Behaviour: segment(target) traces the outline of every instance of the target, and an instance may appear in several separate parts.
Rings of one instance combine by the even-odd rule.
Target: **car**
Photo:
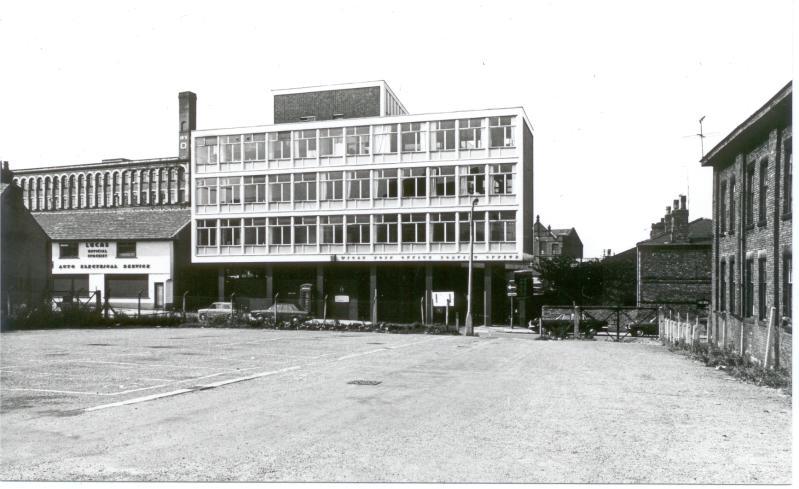
[[[628,324],[627,327],[629,334],[636,337],[645,336],[657,336],[659,333],[659,329],[657,317],[646,321],[642,321],[637,323]]]
[[[254,320],[275,319],[278,321],[292,321],[290,322],[304,321],[309,318],[309,313],[299,308],[294,303],[276,303],[266,309],[250,311],[250,315]]]
[[[571,314],[562,314],[550,319],[543,319],[542,323],[543,327],[544,333],[558,337],[564,337],[573,331],[574,325],[574,321]],[[594,319],[583,313],[581,318],[579,327],[580,333],[589,337],[593,336],[599,331],[606,330],[608,323],[606,320],[600,320]]]
[[[204,322],[216,317],[230,317],[233,312],[233,306],[232,302],[214,302],[210,307],[198,310],[198,317],[200,321]]]

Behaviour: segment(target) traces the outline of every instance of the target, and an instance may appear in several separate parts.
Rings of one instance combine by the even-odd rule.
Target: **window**
[[[79,257],[78,250],[78,243],[59,243],[59,258],[64,259],[71,259]]]
[[[343,200],[343,173],[341,170],[336,172],[325,172],[320,174],[320,182],[321,192],[320,196],[321,200]]]
[[[241,151],[241,145],[242,137],[239,135],[229,135],[227,136],[221,136],[220,140],[222,150],[220,162],[239,162],[242,160]]]
[[[370,222],[369,215],[350,215],[347,220],[347,242],[351,244],[369,244],[370,240]]]
[[[766,257],[761,257],[758,261],[758,318],[762,320],[766,319],[766,295],[767,289],[766,278],[767,274],[766,267]]]
[[[431,213],[430,218],[431,226],[432,242],[439,243],[455,243],[455,213]]]
[[[397,125],[395,124],[389,124],[387,125],[377,125],[373,127],[374,135],[374,154],[390,154],[397,153],[398,140]]]
[[[485,212],[474,212],[474,243],[481,243],[485,242]],[[469,244],[469,226],[470,228],[469,212],[459,212],[459,219],[460,223],[459,230],[459,239],[461,243]]]
[[[490,165],[491,191],[492,194],[514,194],[513,183],[513,176],[514,164],[495,164]]]
[[[551,246],[551,254],[554,255],[560,255],[561,251],[560,249],[560,245],[557,243],[552,243]]]
[[[145,274],[130,275],[126,274],[121,274],[117,275],[105,275],[106,291],[106,296],[116,298],[138,298],[141,291],[141,298],[149,298],[149,277]]]
[[[53,295],[59,295],[59,293],[83,293],[84,296],[88,295],[89,289],[89,274],[80,274],[76,275],[53,275]]]
[[[727,211],[727,186],[726,182],[722,182],[720,189],[719,198],[720,207],[719,210],[719,215],[718,219],[720,224],[720,233],[722,234],[726,233]]]
[[[317,231],[316,216],[298,216],[294,218],[294,222],[295,244],[316,244],[317,238]]]
[[[198,205],[217,205],[217,178],[201,178],[197,180],[197,201]]]
[[[402,233],[402,239],[403,243],[426,243],[426,215],[421,213],[419,214],[403,214],[401,219]]]
[[[266,135],[262,132],[257,134],[248,134],[244,135],[244,161],[265,161],[265,147],[266,143],[265,141]]]
[[[497,212],[489,212],[490,241],[495,242],[515,242],[515,230],[516,226],[515,217],[515,211],[499,211]]]
[[[735,259],[731,257],[729,261],[729,311],[734,314],[736,313],[736,297],[735,264]]]
[[[783,287],[782,294],[783,308],[782,315],[786,317],[792,317],[792,255],[787,254],[783,256],[783,275],[782,279]]]
[[[746,260],[745,280],[744,315],[746,317],[750,317],[754,315],[754,260],[750,258]]]
[[[349,199],[369,199],[370,195],[370,170],[358,170],[356,171],[348,171],[347,174],[348,196]]]
[[[269,222],[270,244],[275,245],[291,245],[291,217],[270,217]]]
[[[489,117],[489,125],[490,147],[511,147],[515,146],[514,131],[514,116],[503,116],[501,117]]]
[[[220,178],[219,183],[219,200],[220,204],[240,204],[241,177],[227,177],[225,178]]]
[[[322,238],[321,242],[324,244],[339,244],[343,243],[343,216],[320,216],[320,222]]]
[[[291,174],[278,174],[276,175],[269,175],[269,202],[290,202],[291,198]]]
[[[346,147],[347,155],[368,155],[370,148],[369,126],[361,126],[357,127],[350,127],[346,128]]]
[[[197,220],[197,246],[216,246],[217,242],[217,233],[216,220],[206,219],[208,220]]]
[[[206,169],[201,167],[217,165],[218,159],[218,138],[215,136],[211,136],[207,137],[200,137],[196,138],[195,143],[196,162],[198,167],[198,171],[207,171]]]
[[[117,242],[117,258],[136,258],[136,242]]]
[[[262,203],[266,202],[266,177],[262,175],[260,176],[247,176],[243,177],[244,203]]]
[[[422,152],[426,150],[425,145],[425,140],[423,130],[422,123],[402,123],[401,128],[402,152]]]
[[[298,174],[294,174],[294,198],[295,202],[316,201],[317,195],[317,177],[316,173],[302,173]]]
[[[726,280],[726,264],[723,260],[720,262],[719,277],[719,304],[718,311],[726,311],[726,289],[727,285]]]
[[[729,234],[734,234],[736,225],[736,208],[735,193],[736,181],[734,176],[730,179],[729,194]]]
[[[426,197],[426,169],[423,167],[419,167],[415,168],[402,168],[402,197],[410,198],[411,197]]]
[[[483,147],[482,134],[482,125],[483,119],[479,118],[474,118],[472,119],[463,119],[459,120],[460,128],[459,134],[460,138],[460,149],[478,149]]]
[[[455,149],[455,120],[450,120],[446,121],[437,121],[431,123],[431,151],[446,151]]]
[[[241,219],[220,219],[221,246],[237,246],[241,245]]]
[[[243,220],[244,222],[244,245],[266,245],[266,218],[247,218]]]
[[[783,203],[783,215],[791,215],[792,211],[792,141],[790,137],[786,141],[784,146],[785,150],[784,158]]]
[[[437,197],[448,196],[455,196],[455,167],[434,167],[430,169],[430,174],[431,196]]]
[[[375,243],[393,244],[398,242],[398,216],[395,214],[379,214],[374,216],[375,230],[376,235],[375,239]]]
[[[381,199],[394,198],[398,197],[398,169],[379,169],[375,171],[376,193],[375,198]]]
[[[745,191],[746,196],[745,203],[745,218],[746,226],[754,226],[754,209],[755,189],[754,166],[750,165],[746,170]]]
[[[485,167],[482,165],[473,165],[466,167],[461,167],[460,186],[460,191],[461,195],[485,195]]]
[[[342,156],[343,152],[343,129],[340,128],[319,129],[319,138],[320,156]]]
[[[294,132],[295,143],[295,158],[314,158],[318,157],[316,135],[316,130],[303,130]]]
[[[759,170],[759,187],[758,224],[761,225],[766,225],[767,203],[767,182],[768,160],[764,160],[760,163]]]
[[[284,132],[269,133],[269,160],[284,159],[289,159],[291,156],[291,131],[282,131]]]
[[[302,116],[298,119],[300,119],[300,121],[305,122],[315,121],[316,120],[316,116],[312,115],[308,116]]]

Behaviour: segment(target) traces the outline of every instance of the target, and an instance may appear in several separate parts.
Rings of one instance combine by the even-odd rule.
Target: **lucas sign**
[[[454,296],[454,292],[450,291],[436,292],[432,292],[432,297],[433,307],[452,307],[455,305]]]

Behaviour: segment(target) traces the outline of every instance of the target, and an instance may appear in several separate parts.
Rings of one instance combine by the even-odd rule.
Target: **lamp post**
[[[471,204],[471,209],[469,223],[470,236],[469,239],[469,252],[468,275],[467,304],[467,312],[465,320],[465,336],[474,336],[472,312],[472,287],[473,265],[474,226],[474,206],[478,203],[478,199],[474,198]]]

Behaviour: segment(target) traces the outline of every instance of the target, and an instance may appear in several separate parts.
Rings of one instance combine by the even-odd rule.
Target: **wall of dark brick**
[[[711,300],[712,245],[692,245],[670,244],[668,245],[642,245],[638,247],[639,286],[638,302],[639,306],[656,305],[664,305],[676,312],[697,314],[703,311],[697,307],[697,300]]]
[[[334,114],[342,114],[342,118],[376,117],[380,115],[380,86],[368,87],[289,94],[280,94],[274,96],[274,123],[276,124],[301,121],[300,117],[315,116],[317,120],[332,120]]]

